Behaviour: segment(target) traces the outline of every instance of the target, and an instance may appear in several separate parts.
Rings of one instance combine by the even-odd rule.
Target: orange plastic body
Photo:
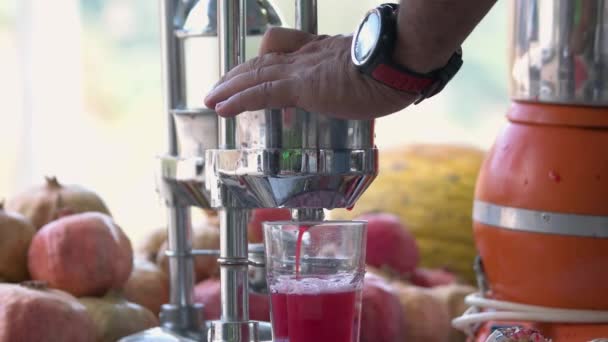
[[[518,103],[514,103],[508,115],[510,122],[498,137],[481,168],[476,189],[476,199],[498,205],[542,211],[579,214],[608,216],[608,108],[574,107]],[[526,232],[503,229],[474,222],[474,231],[476,244],[483,261],[487,277],[494,297],[499,299],[537,305],[564,308],[608,310],[608,238],[591,238]]]
[[[491,333],[493,327],[512,326],[518,326],[528,328],[533,328],[539,330],[545,337],[550,339],[554,342],[588,342],[594,339],[608,336],[608,325],[591,325],[569,324],[550,324],[521,322],[488,322],[482,326],[475,337],[468,340],[468,342],[485,342],[487,338]]]

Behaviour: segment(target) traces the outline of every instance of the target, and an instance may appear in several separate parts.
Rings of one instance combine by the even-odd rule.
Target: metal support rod
[[[219,260],[221,280],[221,319],[223,323],[247,322],[249,318],[248,313],[248,271],[247,228],[248,210],[232,208],[225,208],[220,210],[220,256]],[[246,14],[246,0],[218,0],[218,29],[220,60],[220,76],[224,75],[234,67],[245,60]],[[219,118],[218,123],[218,144],[220,149],[233,149],[237,147],[235,143],[235,118]],[[241,330],[244,326],[225,324],[223,328]],[[235,331],[233,336],[242,336]]]
[[[166,192],[165,197],[167,209],[168,251],[176,255],[169,257],[170,303],[163,306],[160,317],[163,328],[179,334],[202,334],[203,328],[202,323],[201,306],[193,303],[194,273],[194,266],[191,254],[191,228],[190,207],[178,205],[174,193]],[[183,1],[175,0],[160,0],[160,17],[161,59],[164,112],[167,118],[168,143],[167,152],[171,157],[179,155],[175,124],[172,112],[183,105],[185,91],[182,74],[183,51],[175,33],[176,29],[182,25],[188,12],[196,1],[190,0]]]
[[[317,20],[317,0],[296,0],[296,28],[303,31],[314,34],[317,34],[318,25]]]
[[[179,73],[178,61],[174,51],[177,51],[177,40],[174,33],[174,19],[176,12],[176,4],[175,0],[160,0],[160,19],[161,25],[160,29],[161,51],[162,86],[164,95],[163,100],[164,104],[163,109],[168,121],[168,155],[177,156],[178,152],[175,129],[175,125],[170,111],[179,105],[179,82],[176,77]]]
[[[219,262],[221,266],[221,287],[222,291],[221,296],[222,321],[227,322],[244,322],[249,320],[248,313],[248,255],[247,232],[248,210],[233,209],[220,209],[220,226],[229,228],[220,230],[220,257]]]
[[[191,224],[189,208],[185,207],[174,206],[167,209],[169,230],[168,228],[168,246],[170,251],[176,252],[180,251],[180,255],[169,258],[170,276],[170,303],[179,306],[190,306],[193,302],[193,288],[194,284],[193,263],[193,259],[190,253],[192,248],[191,243]]]
[[[245,60],[246,14],[246,0],[218,0],[218,30],[220,58],[220,77],[224,75],[234,67]],[[235,143],[235,118],[218,118],[218,136],[220,149],[231,149],[236,148]]]

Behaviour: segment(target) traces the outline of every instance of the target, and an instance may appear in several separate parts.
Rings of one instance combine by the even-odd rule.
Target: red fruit
[[[361,216],[357,220],[363,220],[368,222],[367,229],[366,264],[382,269],[388,269],[403,277],[409,275],[417,266],[420,258],[417,244],[413,236],[395,215],[382,213],[374,213]]]
[[[127,282],[124,286],[123,293],[124,297],[129,301],[140,305],[150,310],[155,315],[159,315],[162,305],[168,303],[170,294],[168,275],[155,264],[145,259],[134,259],[133,270]]]
[[[37,185],[27,189],[11,198],[7,201],[6,206],[7,210],[21,213],[38,229],[48,223],[61,217],[77,213],[90,212],[98,212],[110,215],[108,208],[100,196],[93,191],[79,185],[61,184],[56,177],[46,177],[44,185]]]
[[[271,208],[264,208],[262,209],[255,209],[252,211],[248,226],[248,241],[251,243],[259,243],[263,242],[263,222],[274,221],[286,221],[291,220],[291,213],[289,209]]]
[[[121,229],[115,224],[110,216],[100,213],[87,212],[64,217],[50,223],[41,228],[34,237],[30,246],[28,256],[28,266],[32,279],[44,281],[48,283],[50,287],[66,291],[77,297],[88,296],[103,296],[108,290],[122,288],[131,274],[133,263],[133,253],[130,241]]]
[[[539,331],[532,329],[528,329],[515,327],[513,328],[505,328],[496,330],[493,334],[488,337],[487,342],[499,342],[497,341],[506,342],[549,342]]]
[[[29,283],[24,285],[6,284],[0,284],[0,341],[4,342],[33,341],[76,342],[95,342],[95,326],[85,307],[72,296],[62,291],[45,288],[42,284]]]
[[[7,212],[3,210],[3,202],[0,200],[0,282],[18,282],[28,279],[27,255],[29,246],[36,230],[32,224],[23,216],[19,214]]]
[[[448,271],[440,269],[433,269],[417,268],[411,275],[410,280],[412,284],[423,287],[434,287],[442,285],[447,285],[452,284],[457,282],[456,276],[452,273]]]
[[[220,281],[219,279],[208,279],[196,284],[194,291],[194,301],[205,305],[204,310],[204,316],[206,320],[216,320],[220,318],[221,312]],[[266,321],[270,321],[270,305],[268,296],[249,292],[249,318],[253,320]]]
[[[397,281],[392,284],[399,299],[402,307],[406,314],[406,319],[402,321],[405,331],[401,341],[447,342],[451,329],[450,317],[448,311],[448,307],[439,299],[434,297],[430,289],[404,284]]]
[[[361,324],[360,333],[360,342],[399,342],[403,340],[404,333],[404,327],[402,323],[404,320],[404,312],[400,304],[399,297],[393,292],[393,288],[383,279],[369,272],[365,278],[362,294]]]

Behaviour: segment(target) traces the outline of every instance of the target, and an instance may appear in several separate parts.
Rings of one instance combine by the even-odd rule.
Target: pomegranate
[[[456,284],[451,284],[447,285],[440,285],[428,290],[428,293],[441,302],[447,310],[450,320],[460,316],[468,309],[468,305],[465,302],[465,297],[477,291],[476,288],[468,285]],[[449,336],[449,342],[462,342],[466,341],[466,335],[462,332],[456,329],[450,329]]]
[[[32,279],[47,281],[51,287],[61,289],[78,297],[85,296],[102,296],[109,290],[113,288],[121,288],[126,282],[132,272],[133,254],[130,242],[120,227],[113,222],[112,218],[105,214],[89,212],[63,217],[44,226],[34,237],[30,246],[28,265]]]
[[[451,323],[447,308],[441,301],[433,296],[428,289],[399,283],[392,283],[406,316],[403,322],[405,333],[401,341],[411,341],[442,342],[447,341],[451,330]]]
[[[194,301],[205,305],[204,310],[205,319],[210,320],[215,320],[220,318],[221,310],[220,279],[208,279],[197,284],[194,290]],[[270,308],[269,297],[266,295],[249,292],[249,318],[253,320],[266,321],[270,321]]]
[[[367,264],[387,271],[396,273],[396,275],[403,278],[407,278],[416,268],[420,259],[418,247],[413,236],[400,221],[398,217],[392,214],[380,213],[370,213],[359,217],[358,220],[368,221],[367,230],[366,259]]]
[[[208,249],[219,250],[220,246],[220,234],[219,229],[215,226],[204,225],[193,228],[192,243],[192,247],[195,249]],[[217,262],[217,257],[213,256],[196,256],[194,260],[195,276],[197,282],[219,274],[219,266]],[[165,254],[167,247],[167,241],[161,247],[157,255],[157,263],[161,269],[168,274],[169,272],[169,259]]]
[[[25,216],[38,229],[53,220],[69,214],[85,212],[99,212],[110,215],[109,211],[103,200],[93,191],[77,185],[63,185],[58,181],[56,177],[46,177],[45,184],[29,188],[7,201],[6,206],[7,210],[18,212]]]
[[[76,342],[95,342],[95,327],[85,307],[70,295],[61,291],[46,288],[44,284],[30,282],[21,285],[13,284],[0,284],[0,342],[33,341]]]
[[[259,243],[263,242],[263,222],[272,221],[286,221],[291,220],[291,213],[289,209],[273,208],[264,208],[260,209],[256,209],[252,210],[251,216],[248,225],[248,241],[251,243]]]
[[[137,256],[155,263],[158,257],[158,253],[160,249],[167,240],[168,233],[166,227],[160,227],[155,229],[143,239],[143,240],[138,246],[136,250]]]
[[[104,298],[90,297],[85,297],[78,299],[86,308],[94,323],[95,327],[97,342],[114,342],[122,338],[159,325],[158,319],[151,311],[137,304],[131,303],[125,300],[113,292],[109,292]]]
[[[3,202],[0,202],[0,281],[15,282],[19,282],[25,280],[29,277],[27,265],[27,252],[32,239],[35,233],[35,229],[29,221],[19,214],[4,211],[3,206]]]
[[[162,305],[169,302],[169,280],[167,274],[160,269],[156,264],[146,260],[135,258],[133,266],[133,270],[128,280],[123,289],[123,294],[126,299],[130,301],[143,306],[158,316]]]
[[[362,293],[361,323],[360,334],[360,342],[401,342],[405,333],[403,324],[402,323],[405,319],[403,310],[393,288],[389,283],[379,276],[368,272],[365,277]]]
[[[498,329],[491,334],[485,342],[551,342],[547,339],[538,331],[533,329],[528,329],[516,327],[511,328],[504,328]]]
[[[440,269],[436,269],[418,268],[414,270],[410,276],[410,282],[415,285],[425,287],[433,287],[443,285],[447,285],[458,282],[456,276],[452,273],[446,270]]]

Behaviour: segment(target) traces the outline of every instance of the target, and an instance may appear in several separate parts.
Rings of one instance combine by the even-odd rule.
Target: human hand
[[[214,108],[219,115],[227,117],[234,116],[243,112],[271,108],[297,107],[312,112],[345,119],[370,119],[394,113],[410,104],[416,99],[415,95],[395,90],[360,73],[352,63],[350,58],[351,36],[319,36],[296,30],[281,28],[270,28],[263,38],[259,56],[233,68],[223,77],[205,99],[206,106]]]

